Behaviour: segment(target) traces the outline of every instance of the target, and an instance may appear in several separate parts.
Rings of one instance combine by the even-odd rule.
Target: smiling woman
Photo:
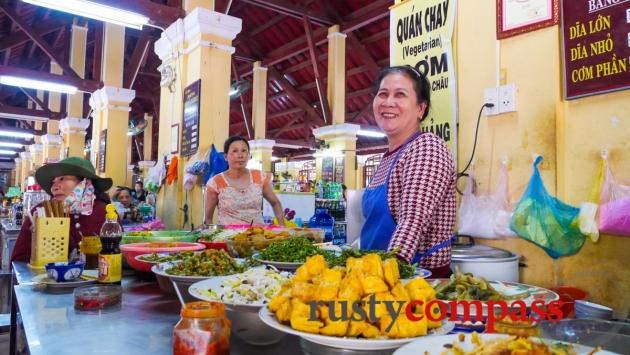
[[[398,250],[397,257],[407,262],[419,262],[423,268],[429,269],[435,278],[450,276],[451,249],[450,244],[456,217],[455,178],[453,159],[443,140],[432,133],[420,133],[419,122],[427,116],[430,105],[430,85],[427,78],[410,66],[384,68],[379,76],[373,106],[374,116],[379,127],[386,133],[389,147],[364,193],[362,203],[365,222],[361,234],[361,250]]]
[[[206,220],[211,221],[216,207],[218,206],[218,224],[223,225],[246,224],[262,224],[262,201],[263,197],[269,202],[279,223],[284,226],[284,213],[280,202],[274,192],[271,182],[271,174],[257,170],[246,169],[250,154],[248,141],[244,138],[239,136],[232,136],[225,141],[224,152],[229,167],[227,171],[213,177],[207,184]]]

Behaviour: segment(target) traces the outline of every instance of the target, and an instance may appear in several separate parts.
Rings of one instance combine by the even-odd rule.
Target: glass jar
[[[174,329],[174,348],[173,355],[195,354],[214,355],[229,355],[230,322],[225,315],[224,304],[217,302],[206,302],[200,301],[185,304],[181,312],[181,318]]]

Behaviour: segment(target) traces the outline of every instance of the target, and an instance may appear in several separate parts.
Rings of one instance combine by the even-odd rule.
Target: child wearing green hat
[[[97,175],[93,166],[90,161],[77,157],[70,157],[56,163],[48,164],[41,167],[35,172],[35,177],[38,184],[55,200],[64,202],[64,206],[70,211],[71,217],[69,243],[69,253],[78,248],[82,236],[89,236],[98,235],[105,220],[105,207],[110,201],[106,191],[112,187],[112,180],[108,178],[102,178]],[[23,224],[14,248],[11,260],[29,262],[30,258],[33,220],[26,218]],[[37,206],[31,211],[33,218],[37,217],[35,213]]]

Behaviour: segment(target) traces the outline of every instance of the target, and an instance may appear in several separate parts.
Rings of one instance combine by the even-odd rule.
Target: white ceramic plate
[[[426,269],[420,268],[416,268],[415,273],[414,271],[414,276],[420,277],[425,279],[430,277],[432,274],[432,272]]]
[[[264,323],[273,328],[283,332],[299,336],[311,342],[326,346],[352,350],[377,350],[396,349],[410,342],[420,339],[433,337],[437,335],[447,334],[454,328],[454,324],[450,322],[444,322],[441,328],[430,330],[428,335],[419,337],[398,339],[370,339],[328,336],[313,334],[300,331],[294,329],[277,321],[275,315],[270,312],[267,307],[261,307],[259,314],[260,318]]]
[[[265,265],[269,265],[274,267],[280,270],[295,270],[305,263],[306,262],[280,262],[264,260],[260,259],[260,254],[253,254],[252,259],[257,261]]]
[[[449,344],[453,344],[456,340],[465,351],[471,351],[476,347],[471,341],[472,337],[470,334],[466,334],[463,343],[458,341],[459,334],[451,334],[449,335],[431,337],[425,337],[412,342],[402,347],[395,352],[394,355],[416,355],[420,354],[429,355],[439,355],[446,350],[449,350],[443,346]],[[574,346],[574,351],[579,355],[585,355],[593,351],[593,348],[575,344],[570,344]],[[490,341],[495,339],[508,337],[508,335],[500,334],[478,334],[483,341]],[[597,355],[608,355],[616,353],[601,350],[595,353]],[[558,343],[562,343],[564,342],[546,339],[542,339],[548,344]],[[541,338],[533,338],[537,339]]]
[[[528,309],[535,300],[542,300],[546,304],[559,299],[559,295],[556,293],[550,290],[536,286],[511,282],[489,281],[490,285],[497,291],[507,296],[514,295],[524,292],[529,292],[529,296],[518,301],[523,301]],[[448,279],[439,279],[432,282],[433,289],[440,284],[448,281]],[[463,306],[459,305],[457,311],[457,315],[464,315],[464,310]],[[487,305],[482,301],[483,311],[483,316],[487,316]],[[475,307],[470,307],[470,314],[476,315]],[[510,300],[512,301],[507,301],[508,305],[516,300]]]
[[[254,304],[242,304],[230,303],[214,298],[209,295],[208,290],[212,289],[219,293],[221,289],[221,285],[228,276],[218,276],[213,278],[201,281],[194,284],[189,287],[188,291],[192,296],[201,300],[212,302],[216,302],[218,301],[224,303],[226,309],[233,311],[248,312],[253,312],[257,313],[261,307],[266,305],[262,303]]]
[[[32,282],[44,285],[48,288],[53,289],[63,289],[74,288],[90,284],[97,282],[98,274],[98,270],[84,270],[81,276],[77,279],[73,281],[62,282],[58,282],[53,279],[50,279],[47,274],[41,274],[33,277]]]

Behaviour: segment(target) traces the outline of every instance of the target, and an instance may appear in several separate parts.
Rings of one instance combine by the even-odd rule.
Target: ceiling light
[[[7,130],[0,130],[0,136],[18,138],[27,139],[31,139],[35,136],[31,133],[22,132]]]
[[[6,150],[0,149],[0,155],[15,155],[16,153],[16,151],[8,150]]]
[[[272,156],[271,159],[273,161],[277,161],[281,160],[281,158],[274,156]]]
[[[18,143],[4,142],[0,142],[0,147],[15,148],[22,148],[23,144]]]
[[[74,94],[78,91],[77,87],[65,84],[61,84],[47,81],[43,81],[24,78],[14,76],[0,75],[0,84],[25,88],[29,88],[38,90],[58,92],[63,93],[70,94]]]
[[[85,0],[21,0],[24,2],[76,15],[90,18],[123,26],[141,30],[144,25],[148,24],[149,18],[141,14],[117,8],[94,2]]]
[[[19,114],[13,113],[9,113],[1,112],[1,107],[0,109],[0,117],[3,118],[19,120],[40,121],[45,122],[49,121],[47,117],[28,115]]]
[[[344,153],[340,151],[332,150],[325,150],[313,154],[314,157],[319,158],[326,158],[343,157],[344,155]]]
[[[277,143],[273,146],[276,147],[292,149],[303,149],[308,147],[295,145],[289,144]]]
[[[360,129],[357,133],[357,135],[367,137],[382,138],[386,137],[386,134],[382,132],[373,130],[368,130]]]

